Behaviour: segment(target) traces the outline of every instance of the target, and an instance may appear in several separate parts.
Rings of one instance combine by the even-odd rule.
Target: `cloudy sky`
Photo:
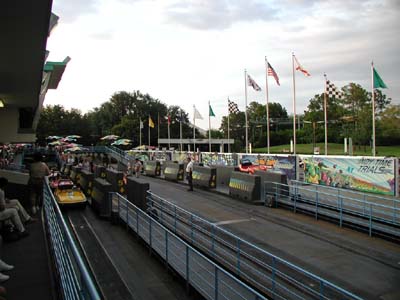
[[[263,90],[258,93],[248,87],[248,102],[255,101],[265,104],[265,55],[278,74],[281,86],[276,85],[271,76],[268,81],[270,101],[279,103],[286,108],[289,114],[293,113],[292,51],[312,76],[306,77],[296,71],[296,112],[303,112],[310,98],[324,90],[324,71],[330,80],[340,87],[354,81],[370,91],[371,87],[370,63],[373,59],[377,70],[389,88],[385,93],[393,99],[392,103],[399,104],[400,82],[399,78],[400,62],[400,0],[335,0],[329,1],[301,0],[97,0],[53,0],[53,12],[60,17],[59,23],[48,39],[47,48],[50,52],[49,61],[61,61],[67,56],[73,58],[69,63],[57,90],[49,91],[44,104],[60,104],[67,108],[75,107],[85,112],[107,101],[114,92],[139,90],[169,105],[179,105],[188,112],[192,119],[194,103],[204,119],[195,123],[208,129],[208,100],[217,116],[212,121],[212,128],[218,128],[222,116],[227,114],[227,97],[236,102],[242,111],[245,105],[244,76],[245,69]]]

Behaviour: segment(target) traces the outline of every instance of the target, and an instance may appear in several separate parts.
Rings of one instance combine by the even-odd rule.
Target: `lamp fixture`
[[[4,102],[1,98],[0,100],[0,108],[3,108],[4,106]]]

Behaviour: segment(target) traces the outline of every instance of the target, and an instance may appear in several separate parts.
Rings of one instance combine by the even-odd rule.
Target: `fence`
[[[381,197],[349,190],[341,189],[309,184],[304,184],[304,182],[293,181],[290,186],[284,184],[267,182],[265,184],[270,186],[267,196],[273,197],[274,205],[283,204],[291,206],[295,212],[299,209],[310,211],[314,214],[316,218],[323,215],[333,218],[338,219],[340,227],[345,222],[368,228],[369,235],[371,236],[374,230],[379,231],[395,236],[400,237],[400,233],[398,229],[400,225],[400,200],[395,198]]]
[[[149,212],[156,216],[159,222],[176,234],[223,266],[244,281],[274,299],[362,299],[357,296],[307,271],[242,239],[212,223],[193,214],[150,192],[148,194]]]
[[[71,234],[65,222],[51,190],[47,178],[44,187],[44,197],[45,219],[46,227],[49,235],[51,252],[53,257],[59,280],[60,290],[63,299],[70,300],[101,300],[100,295],[88,271]]]
[[[114,204],[113,209],[117,209],[119,217],[125,222],[127,227],[131,229],[149,245],[150,252],[155,252],[171,267],[181,276],[186,280],[186,284],[191,286],[195,289],[206,299],[216,299],[236,300],[252,299],[259,300],[267,298],[236,278],[202,254],[160,223],[128,201],[127,199],[116,193],[112,194]]]

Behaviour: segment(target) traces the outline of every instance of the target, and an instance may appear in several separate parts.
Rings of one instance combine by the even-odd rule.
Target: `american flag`
[[[240,111],[237,104],[229,99],[228,100],[228,109],[230,114],[235,114],[240,112]]]
[[[261,89],[258,85],[250,76],[251,75],[247,75],[248,85],[248,86],[252,86],[254,90],[259,91],[261,91]]]
[[[330,98],[333,97],[338,98],[336,99],[341,99],[342,97],[342,92],[336,88],[336,86],[328,80],[326,80],[326,93]]]
[[[269,62],[268,65],[267,72],[268,76],[273,76],[276,81],[277,85],[280,86],[279,79],[278,75],[277,74],[273,68],[270,64]]]

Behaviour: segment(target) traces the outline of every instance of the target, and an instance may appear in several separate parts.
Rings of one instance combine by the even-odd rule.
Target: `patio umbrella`
[[[102,136],[101,140],[116,140],[120,137],[119,136],[115,135],[107,135],[103,137]]]
[[[76,146],[76,147],[69,148],[64,151],[66,152],[77,152],[88,151],[88,149],[83,147]]]
[[[127,139],[120,139],[116,141],[111,144],[112,145],[119,145],[126,146],[131,144],[132,142],[131,140]]]
[[[59,140],[48,143],[49,144],[47,145],[56,146],[62,145],[61,141],[57,141]]]
[[[69,135],[65,138],[72,139],[78,139],[82,137],[78,135],[77,135]]]
[[[55,135],[53,136],[49,136],[45,139],[50,140],[57,140],[63,138],[60,136]]]

